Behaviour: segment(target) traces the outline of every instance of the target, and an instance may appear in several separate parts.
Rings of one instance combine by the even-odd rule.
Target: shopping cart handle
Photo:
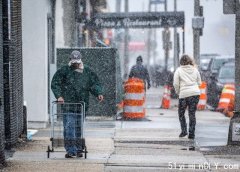
[[[56,101],[58,100],[51,102],[53,103],[62,103],[63,104],[65,102],[61,101]]]

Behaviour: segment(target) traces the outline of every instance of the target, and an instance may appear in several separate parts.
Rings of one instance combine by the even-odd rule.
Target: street
[[[49,139],[50,133],[50,128],[41,129],[34,135],[32,141],[24,142],[19,142],[19,146],[12,151],[6,153],[10,156],[7,160],[8,167],[2,170],[5,171],[62,171],[115,172],[120,172],[171,171],[240,171],[240,154],[239,147],[230,146],[226,146],[227,142],[229,122],[229,118],[220,113],[207,110],[201,111],[197,111],[196,116],[197,120],[196,133],[196,137],[194,141],[184,138],[179,138],[180,128],[177,111],[177,100],[171,100],[171,109],[161,109],[157,106],[161,103],[163,88],[152,88],[147,92],[146,115],[144,119],[131,121],[110,119],[105,117],[98,118],[94,117],[87,117],[85,135],[88,150],[87,159],[82,158],[64,159],[64,148],[58,148],[62,152],[57,152],[50,153],[50,157],[48,160],[46,151],[47,147],[50,143]]]

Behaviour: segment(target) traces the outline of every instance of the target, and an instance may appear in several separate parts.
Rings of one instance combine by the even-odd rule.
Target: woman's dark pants
[[[196,120],[195,113],[197,109],[197,105],[199,101],[199,96],[190,96],[192,97],[188,97],[179,99],[179,105],[178,109],[179,119],[181,127],[181,129],[183,133],[187,133],[187,125],[185,117],[185,111],[188,106],[189,122],[189,135],[194,136],[195,136],[195,130]]]

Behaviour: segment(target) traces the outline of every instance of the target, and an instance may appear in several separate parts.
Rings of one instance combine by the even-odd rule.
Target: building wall
[[[28,125],[29,128],[34,128],[45,127],[48,121],[49,116],[48,113],[48,50],[48,36],[47,17],[51,10],[50,1],[48,0],[23,0],[22,6],[23,28],[23,70],[24,92],[24,99],[27,103]]]

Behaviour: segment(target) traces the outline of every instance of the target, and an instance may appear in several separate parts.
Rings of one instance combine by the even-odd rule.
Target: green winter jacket
[[[86,109],[87,111],[89,104],[89,92],[95,96],[98,97],[96,96],[102,95],[102,87],[99,80],[97,76],[88,66],[84,65],[84,68],[82,73],[75,71],[73,67],[71,66],[66,66],[68,65],[61,67],[54,75],[51,84],[51,88],[56,98],[63,97],[64,101],[67,103],[77,103],[84,100]]]

